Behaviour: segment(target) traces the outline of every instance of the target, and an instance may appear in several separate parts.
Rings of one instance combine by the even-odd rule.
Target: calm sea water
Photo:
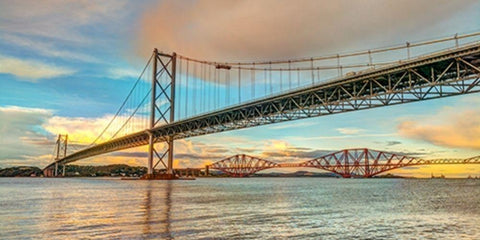
[[[198,179],[194,181],[128,181],[116,179],[86,178],[47,179],[35,178],[1,178],[0,183],[0,239],[216,239],[480,239],[480,180],[416,179],[334,179],[312,178],[258,178],[236,179]]]

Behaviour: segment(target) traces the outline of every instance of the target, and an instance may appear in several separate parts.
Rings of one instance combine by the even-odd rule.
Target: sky
[[[116,0],[94,1],[63,1],[57,0],[35,1],[0,0],[0,168],[19,165],[45,166],[50,162],[56,135],[69,133],[72,146],[80,147],[91,142],[112,117],[138,77],[153,48],[201,59],[223,61],[249,61],[286,59],[318,56],[391,46],[400,44],[480,31],[480,2],[464,0],[461,5],[454,1],[405,0],[321,1],[252,0],[240,1],[138,1]],[[370,148],[430,159],[437,158],[464,158],[480,155],[480,94],[467,95],[333,115],[209,135],[176,141],[175,152],[175,167],[199,167],[233,155],[243,153],[278,162],[305,161],[333,151],[349,148]],[[480,176],[480,166],[428,166],[396,170],[391,173],[409,176],[428,177],[432,174],[443,174],[450,177]],[[123,163],[146,166],[146,147],[81,160],[78,164],[100,164]]]

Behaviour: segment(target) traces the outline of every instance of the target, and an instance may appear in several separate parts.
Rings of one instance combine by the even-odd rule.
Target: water
[[[44,179],[39,178],[1,178],[0,183],[0,239],[171,239],[366,239],[480,239],[480,180],[416,179],[344,179],[298,178],[198,179],[194,181],[127,181],[115,179],[89,178]]]

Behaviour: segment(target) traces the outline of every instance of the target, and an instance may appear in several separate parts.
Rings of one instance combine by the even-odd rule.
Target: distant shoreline
[[[114,165],[98,166],[90,166],[68,165],[66,167],[65,176],[60,176],[56,178],[76,178],[80,177],[87,178],[97,178],[106,177],[110,178],[133,177],[140,177],[147,173],[147,167],[131,166],[124,164],[112,164]],[[246,178],[342,178],[334,173],[323,172],[296,171],[298,172],[286,173],[275,172],[267,173],[257,173]],[[16,178],[21,177],[36,178],[40,178],[44,177],[41,169],[33,166],[18,166],[8,168],[0,169],[0,177],[5,177]],[[461,178],[427,178],[409,177],[396,175],[388,173],[383,175],[375,176],[372,178],[416,179],[480,179],[478,176]],[[210,176],[194,176],[198,178],[234,178],[218,171],[210,171]],[[59,170],[59,174],[63,173],[63,168]]]

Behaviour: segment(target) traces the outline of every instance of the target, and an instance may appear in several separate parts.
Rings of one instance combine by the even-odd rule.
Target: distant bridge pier
[[[152,77],[152,81],[149,130],[147,131],[149,135],[148,160],[148,169],[146,177],[148,179],[174,179],[175,175],[173,170],[174,140],[173,136],[167,136],[163,138],[157,138],[154,134],[154,130],[157,124],[162,121],[166,124],[172,124],[175,120],[175,88],[176,66],[176,53],[169,55],[161,53],[155,48],[153,52]],[[155,148],[155,143],[163,140],[167,143],[167,149],[161,156]],[[155,169],[160,162],[166,169],[166,174],[156,174],[161,176],[156,176]],[[163,104],[158,99],[167,100],[169,104]],[[166,165],[163,160],[166,155],[167,161]],[[154,165],[154,158],[158,158],[158,160]]]
[[[200,168],[190,168],[178,169],[179,168],[175,169],[175,174],[179,176],[180,177],[196,177],[205,176],[207,175],[203,172],[201,171],[204,169]]]
[[[53,177],[53,169],[49,168],[47,168],[43,170],[43,173],[44,177]]]

